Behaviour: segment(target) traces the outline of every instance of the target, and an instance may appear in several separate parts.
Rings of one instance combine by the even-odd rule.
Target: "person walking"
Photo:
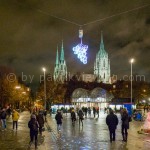
[[[20,116],[18,112],[14,109],[12,113],[13,127],[13,131],[16,125],[16,131],[18,128],[18,121]]]
[[[116,115],[114,114],[113,110],[110,110],[110,114],[107,115],[106,119],[106,123],[108,127],[110,136],[110,142],[115,141],[116,136],[115,131],[118,124],[118,119]]]
[[[35,141],[35,149],[37,149],[37,138],[39,125],[36,119],[36,115],[32,114],[31,117],[30,121],[28,122],[28,126],[30,129],[30,137],[29,148],[32,144],[34,139]]]
[[[87,114],[88,110],[87,107],[84,108],[85,116],[87,119]]]
[[[6,120],[7,114],[5,108],[3,108],[0,114],[1,121],[2,127],[2,131],[6,130]]]
[[[42,129],[44,126],[44,119],[42,111],[39,111],[38,116],[37,114],[37,119],[39,126],[39,132],[41,136],[42,134]]]
[[[127,142],[128,134],[127,130],[129,129],[129,123],[131,120],[126,109],[124,108],[122,112],[121,118],[122,122],[122,126],[121,126],[123,141],[126,142]]]
[[[73,127],[75,124],[76,118],[76,114],[74,110],[74,108],[71,113],[71,118]]]
[[[52,116],[52,108],[49,109],[50,116]]]
[[[63,118],[60,110],[58,110],[56,116],[55,114],[55,119],[57,123],[57,130],[58,132],[61,131],[62,121]]]
[[[44,119],[46,123],[47,121],[47,117],[46,119],[47,115],[47,110],[45,109],[43,113],[44,115]]]
[[[88,107],[88,115],[91,119],[91,109],[92,108]]]
[[[8,118],[9,118],[12,112],[12,109],[10,107],[9,105],[9,107],[6,111],[6,112],[8,116]]]
[[[83,119],[84,115],[84,114],[82,110],[80,109],[78,113],[79,119],[79,127],[80,125],[80,121],[82,124],[83,127],[83,123],[84,117]]]
[[[96,108],[97,118],[99,118],[99,107],[97,106]]]
[[[96,110],[95,106],[94,108],[93,106],[93,113],[95,119]]]

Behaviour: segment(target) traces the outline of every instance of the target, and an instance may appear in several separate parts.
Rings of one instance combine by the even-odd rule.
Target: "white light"
[[[82,63],[83,61],[83,64],[87,64],[87,55],[86,57],[87,53],[88,45],[84,45],[81,43],[77,45],[78,46],[73,47],[74,54],[76,54],[78,58],[78,60],[79,58]]]
[[[130,61],[132,64],[134,61],[133,57]]]
[[[144,100],[143,100],[142,99],[143,103],[147,102]]]
[[[19,86],[14,87],[17,89],[18,89],[22,88]]]
[[[47,70],[44,68],[41,69],[45,72]]]

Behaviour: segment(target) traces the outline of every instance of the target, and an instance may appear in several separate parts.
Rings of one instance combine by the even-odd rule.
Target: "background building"
[[[110,81],[110,61],[108,57],[108,54],[105,50],[104,46],[103,37],[102,33],[101,32],[101,38],[100,49],[97,54],[96,57],[96,59],[94,65],[94,74],[96,75],[97,79],[98,82],[109,83],[110,83],[111,79]]]
[[[58,46],[57,48],[56,57],[56,61],[54,71],[54,81],[62,82],[63,83],[66,79],[67,81],[67,69],[66,62],[64,57],[64,53],[63,40],[62,43],[60,57],[59,59]]]

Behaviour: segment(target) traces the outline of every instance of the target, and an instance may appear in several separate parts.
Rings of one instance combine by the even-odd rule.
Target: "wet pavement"
[[[76,122],[75,126],[72,126],[71,120],[69,114],[67,117],[64,115],[62,128],[61,133],[57,133],[56,126],[54,123],[55,121],[54,116],[51,118],[49,123],[51,127],[53,130],[54,135],[56,136],[58,148],[64,150],[149,150],[150,148],[150,135],[138,134],[137,131],[141,129],[143,122],[132,121],[130,124],[130,128],[128,131],[129,134],[127,143],[122,142],[121,127],[121,123],[120,116],[118,113],[117,115],[119,119],[119,124],[117,128],[116,135],[116,141],[111,143],[110,144],[109,137],[108,128],[105,122],[106,116],[107,115],[102,112],[101,111],[100,116],[98,119],[90,118],[84,119],[84,124],[82,128],[82,126],[78,124],[78,119]]]
[[[0,130],[0,150],[28,150],[29,148],[29,144],[30,138],[29,134],[28,121],[30,120],[30,116],[29,112],[25,111],[25,112],[20,113],[20,117],[18,123],[18,130],[12,130],[12,121],[11,116],[8,120],[7,118],[7,127],[5,131]],[[46,130],[47,131],[43,132],[42,136],[40,135],[38,135],[38,149],[41,150],[46,150],[57,149],[56,146],[56,142],[53,140],[51,135],[47,127],[47,125],[45,125]],[[34,144],[32,144],[30,150],[35,149]]]
[[[29,139],[29,131],[27,127],[27,123],[25,122],[28,122],[29,118],[29,116],[27,112],[23,112],[25,113],[21,114],[19,121],[19,126],[17,132],[15,129],[13,132],[12,127],[12,121],[11,116],[7,121],[7,127],[5,131],[0,130],[0,149],[5,150],[24,150],[26,147],[28,143]]]
[[[89,118],[85,118],[83,127],[78,125],[78,120],[76,121],[75,126],[72,126],[70,115],[63,115],[63,124],[61,132],[57,132],[55,118],[54,120],[55,115],[47,116],[47,122],[45,125],[45,130],[42,135],[43,136],[38,135],[38,150],[150,150],[150,135],[138,134],[137,132],[142,126],[143,122],[132,121],[130,124],[129,134],[127,143],[122,142],[121,129],[121,120],[117,128],[116,135],[116,141],[111,143],[110,143],[109,139],[109,135],[107,126],[105,122],[106,115],[101,111],[99,119]],[[20,113],[20,115],[18,131],[12,130],[12,121],[10,117],[7,121],[7,127],[6,131],[0,131],[0,149],[5,150],[27,150],[30,138],[29,137],[29,133],[28,122],[30,118],[29,112]],[[32,145],[30,149],[34,149],[34,145]],[[118,113],[118,117],[120,121],[120,116]]]

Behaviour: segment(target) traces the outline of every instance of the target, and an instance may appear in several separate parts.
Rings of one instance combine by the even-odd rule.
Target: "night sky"
[[[43,66],[47,67],[47,72],[53,74],[56,55],[57,44],[60,50],[62,39],[64,43],[64,49],[68,72],[73,73],[78,72],[93,73],[94,62],[96,54],[99,50],[101,30],[103,31],[104,41],[106,51],[108,52],[111,64],[111,74],[118,75],[118,79],[125,75],[130,75],[130,67],[129,58],[134,57],[136,61],[133,65],[133,74],[145,75],[146,81],[150,81],[150,6],[150,0],[1,0],[0,3],[0,65],[6,65],[15,69],[16,73],[20,76],[22,72],[27,75],[34,75],[34,82],[37,82],[42,71]],[[84,32],[83,43],[89,45],[88,54],[88,63],[85,65],[81,63],[73,53],[72,47],[78,44],[81,41],[78,37],[78,31],[81,25]],[[93,22],[93,21],[102,19],[101,21]],[[127,11],[129,13],[121,13]],[[134,9],[134,11],[129,11]]]

